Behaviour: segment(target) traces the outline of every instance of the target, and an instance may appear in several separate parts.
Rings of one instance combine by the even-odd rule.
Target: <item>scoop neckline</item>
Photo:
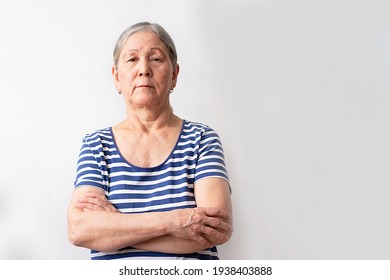
[[[134,164],[133,164],[126,159],[121,152],[117,144],[113,131],[113,127],[111,125],[109,128],[110,133],[114,143],[114,146],[122,161],[126,163],[130,168],[133,168],[142,171],[152,171],[160,169],[160,168],[166,164],[169,159],[171,159],[171,158],[179,143],[184,130],[185,124],[188,122],[184,119],[182,119],[182,123],[180,132],[175,144],[173,148],[167,157],[162,163],[155,166],[149,167],[141,167]]]

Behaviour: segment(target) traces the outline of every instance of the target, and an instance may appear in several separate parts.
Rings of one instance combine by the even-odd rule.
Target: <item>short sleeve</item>
[[[195,176],[195,182],[201,179],[209,177],[217,177],[222,178],[229,182],[228,175],[226,167],[224,154],[222,145],[218,134],[214,130],[209,127],[207,127],[202,134],[199,145],[199,152],[198,159],[196,167]]]
[[[96,148],[96,141],[92,144],[90,140],[86,135],[83,139],[82,147],[81,147],[79,156],[77,164],[77,170],[76,179],[74,183],[74,187],[77,188],[81,186],[94,186],[100,188],[104,190],[105,188],[104,171],[102,167],[101,157],[99,155],[99,148]]]

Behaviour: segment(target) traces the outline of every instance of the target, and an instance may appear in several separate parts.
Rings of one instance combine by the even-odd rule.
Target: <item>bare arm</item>
[[[74,245],[102,251],[113,251],[128,246],[132,246],[142,249],[141,247],[152,250],[151,245],[155,249],[169,247],[169,242],[180,243],[188,240],[188,244],[191,244],[191,250],[210,247],[210,241],[203,236],[209,236],[215,239],[220,240],[219,232],[207,225],[221,224],[220,226],[225,228],[226,231],[230,231],[228,224],[220,223],[221,220],[228,218],[224,212],[217,209],[207,208],[199,208],[195,210],[197,215],[190,209],[176,210],[169,212],[158,212],[138,214],[121,214],[105,198],[103,190],[93,187],[81,187],[75,190],[68,211],[68,219],[69,239]],[[194,217],[198,219],[194,223]],[[146,244],[149,240],[152,244]],[[162,238],[159,242],[157,238]],[[226,238],[223,234],[222,238]]]
[[[68,211],[68,227],[69,239],[74,245],[102,251],[112,251],[118,249],[164,235],[168,233],[168,225],[167,221],[162,213],[151,213],[128,215],[120,214],[113,206],[110,210],[102,201],[102,208],[97,200],[94,209],[103,211],[87,211],[88,208],[78,206],[83,205],[84,198],[90,193],[93,193],[104,196],[104,191],[98,188],[86,186],[76,189],[73,194]]]
[[[198,208],[199,209],[211,207],[217,211],[224,213],[222,218],[211,226],[206,224],[203,226],[208,227],[209,235],[203,234],[209,243],[207,245],[198,243],[192,240],[176,238],[171,236],[158,237],[149,241],[137,244],[134,247],[145,250],[172,253],[193,253],[216,245],[220,245],[226,242],[230,239],[232,232],[232,207],[228,183],[224,179],[216,178],[207,178],[196,182],[194,187],[195,191],[195,197]],[[191,219],[195,222],[197,218],[195,213]]]

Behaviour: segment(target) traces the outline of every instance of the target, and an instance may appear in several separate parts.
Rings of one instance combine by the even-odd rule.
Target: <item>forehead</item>
[[[157,48],[162,50],[162,51],[167,53],[167,48],[163,42],[162,42],[158,36],[158,35],[151,31],[142,31],[133,34],[129,37],[122,50],[124,52],[126,52],[130,50],[140,51],[144,50],[148,50]]]

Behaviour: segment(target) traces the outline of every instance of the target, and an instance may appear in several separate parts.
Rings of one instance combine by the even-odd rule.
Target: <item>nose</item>
[[[142,77],[141,76],[151,77],[152,76],[152,72],[150,67],[149,62],[147,59],[141,59],[139,64],[138,75],[138,76]]]

